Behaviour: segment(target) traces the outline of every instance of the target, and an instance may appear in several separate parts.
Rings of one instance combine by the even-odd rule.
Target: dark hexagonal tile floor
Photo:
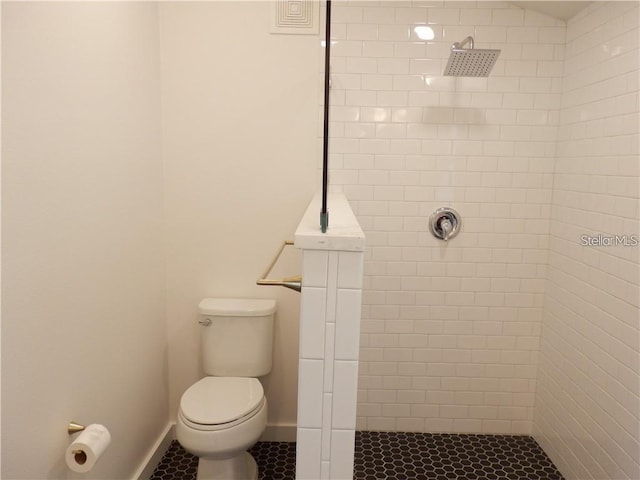
[[[528,436],[383,432],[356,432],[354,480],[390,479],[405,480],[563,480],[562,476],[534,439]],[[259,442],[250,451],[258,463],[260,480],[295,480],[295,443],[281,442]],[[197,458],[184,451],[178,442],[174,441],[157,467],[150,480],[196,480]]]
[[[405,433],[399,432],[358,432],[356,436],[354,475],[355,479],[367,479],[482,480],[563,480],[562,476],[535,440],[528,436],[452,434]]]

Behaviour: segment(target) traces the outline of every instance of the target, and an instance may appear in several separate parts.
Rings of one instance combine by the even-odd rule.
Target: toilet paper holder
[[[70,421],[67,427],[68,435],[72,435],[76,433],[84,431],[86,428],[86,426],[73,421]],[[81,450],[73,451],[73,453],[77,461],[82,465],[86,460],[86,455]],[[82,456],[85,457],[83,460]]]
[[[111,436],[107,428],[103,425],[99,424],[83,425],[74,421],[70,421],[67,426],[67,431],[69,435],[79,434],[78,436],[72,439],[65,451],[65,461],[68,468],[73,471],[79,473],[85,473],[91,471],[109,446],[111,442]]]
[[[68,425],[67,430],[69,435],[71,435],[82,431],[85,430],[86,426],[73,421],[70,421]]]

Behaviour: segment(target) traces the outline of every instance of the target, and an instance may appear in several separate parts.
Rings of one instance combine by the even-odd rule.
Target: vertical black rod
[[[323,164],[322,193],[322,208],[320,216],[321,227],[322,233],[325,233],[328,227],[327,194],[328,186],[328,148],[329,126],[329,104],[330,82],[330,65],[331,5],[331,0],[326,0],[325,57],[324,95],[324,121],[323,144]]]

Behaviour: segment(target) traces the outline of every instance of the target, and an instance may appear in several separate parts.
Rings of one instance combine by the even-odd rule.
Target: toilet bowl
[[[256,377],[268,373],[271,369],[273,317],[276,302],[270,300],[204,299],[200,306],[203,346],[204,371],[207,375],[188,388],[181,397],[176,426],[176,438],[187,451],[199,457],[197,480],[257,480],[258,474],[256,462],[246,450],[255,444],[265,430],[267,418],[267,403],[262,385]]]
[[[181,445],[189,452],[200,457],[198,469],[198,479],[240,479],[255,480],[257,476],[257,468],[253,459],[245,450],[255,444],[265,429],[267,414],[267,404],[261,384],[257,379],[241,377],[205,377],[190,387],[182,396],[176,428],[176,436]]]

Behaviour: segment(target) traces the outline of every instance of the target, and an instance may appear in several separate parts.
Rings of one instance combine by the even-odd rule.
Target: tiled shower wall
[[[639,79],[638,20],[640,16],[637,2],[594,4],[570,21],[567,27],[566,63],[555,175],[549,255],[549,273],[546,292],[534,431],[536,437],[568,479],[640,479],[639,360],[639,246],[634,246],[639,234]],[[591,238],[594,243],[582,247]]]
[[[559,112],[566,23],[501,2],[353,2],[334,3],[332,34],[331,185],[346,194],[367,236],[358,405],[358,429],[379,430],[508,433],[531,433],[535,383],[546,269],[553,168]],[[455,78],[442,76],[451,44],[474,35],[476,48],[499,48],[503,50],[489,78]],[[428,215],[441,206],[454,207],[462,216],[462,232],[446,244],[429,234]],[[426,24],[434,30],[435,40],[421,41],[412,28]]]

